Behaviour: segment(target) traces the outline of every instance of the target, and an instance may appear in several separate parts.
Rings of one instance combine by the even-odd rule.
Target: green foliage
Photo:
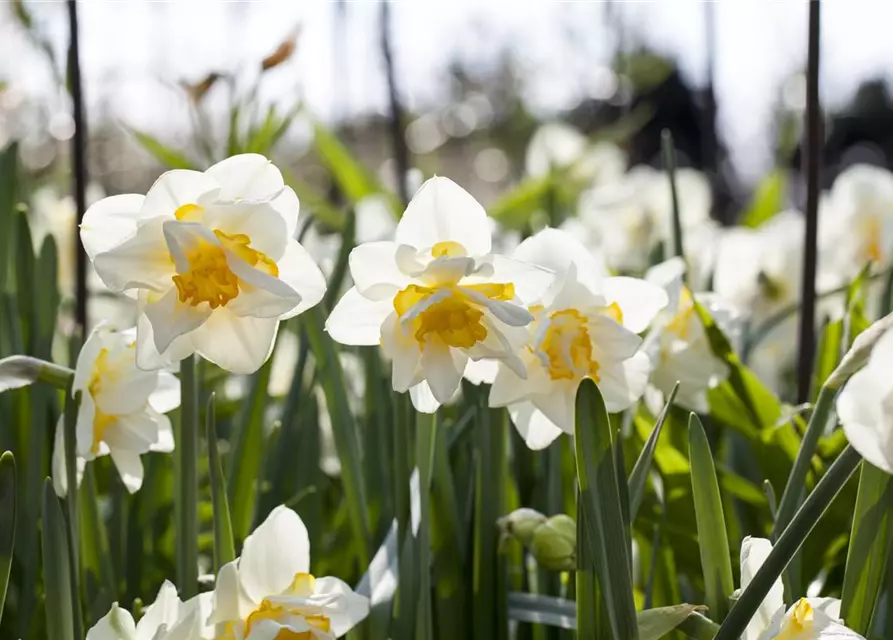
[[[779,168],[767,175],[758,185],[750,204],[741,215],[741,224],[747,227],[756,228],[768,221],[785,208],[785,198],[788,179],[787,172]]]

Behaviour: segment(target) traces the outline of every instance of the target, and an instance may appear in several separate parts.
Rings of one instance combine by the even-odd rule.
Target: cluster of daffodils
[[[273,510],[262,524],[245,540],[240,558],[223,566],[218,573],[214,590],[181,603],[174,585],[165,581],[154,603],[145,609],[136,625],[131,614],[116,604],[87,634],[87,640],[268,640],[276,638],[327,640],[341,637],[369,614],[369,599],[354,592],[344,581],[330,577],[315,578],[310,572],[310,553],[307,529],[298,515],[283,505]]]

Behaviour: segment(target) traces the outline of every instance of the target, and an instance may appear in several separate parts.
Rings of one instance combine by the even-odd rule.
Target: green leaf
[[[581,509],[586,525],[584,529],[590,545],[596,569],[596,576],[613,636],[617,640],[638,639],[630,568],[630,548],[629,531],[624,529],[618,486],[618,472],[615,467],[611,426],[601,394],[593,381],[586,379],[581,383],[576,396],[576,414],[575,435],[577,476],[581,493]],[[585,537],[578,536],[578,546],[583,539],[585,545]]]
[[[307,211],[314,218],[334,230],[341,230],[345,223],[345,213],[334,205],[322,194],[308,184],[297,180],[288,171],[282,171],[287,184],[294,190],[300,201],[302,212]]]
[[[0,152],[0,289],[7,288],[7,274],[14,274],[15,259],[13,226],[14,222],[14,211],[18,196],[18,148],[17,143],[12,143]]]
[[[782,169],[777,168],[765,177],[756,188],[752,201],[742,214],[740,223],[744,226],[754,228],[758,227],[772,218],[778,213],[784,209],[784,200],[788,177],[787,172]]]
[[[552,179],[550,175],[544,177],[528,178],[503,193],[495,202],[488,207],[488,215],[504,226],[516,229],[524,228],[529,222],[531,215],[538,210],[542,209],[546,198],[552,186]]]
[[[5,451],[0,457],[0,620],[2,620],[12,561],[16,529],[17,508],[16,493],[16,465],[14,455],[9,451]]]
[[[94,464],[88,464],[84,471],[78,503],[80,515],[79,529],[80,539],[80,554],[81,570],[84,578],[82,582],[85,586],[96,585],[97,597],[102,603],[101,609],[107,610],[112,601],[116,600],[118,596],[107,531],[99,511],[99,501],[94,473]],[[87,589],[89,596],[91,590]]]
[[[637,613],[637,621],[640,640],[659,640],[675,629],[693,614],[705,608],[701,605],[681,604],[645,610]]]
[[[214,574],[217,574],[222,566],[235,559],[235,551],[232,527],[226,489],[226,483],[219,456],[216,428],[215,397],[212,392],[207,403],[205,427],[208,455],[211,497],[213,510],[214,554]]]
[[[168,169],[196,169],[194,163],[190,160],[181,152],[167,146],[151,135],[135,128],[130,127],[128,129],[142,147],[164,166]]]
[[[714,619],[722,620],[728,609],[728,599],[734,590],[734,586],[728,541],[722,504],[712,453],[702,425],[696,414],[691,413],[689,423],[689,450],[691,469],[691,479],[702,568],[704,577],[707,604]]]
[[[419,588],[418,593],[419,603],[417,612],[415,637],[421,640],[431,640],[434,636],[431,594],[431,568],[430,525],[431,515],[430,500],[431,484],[433,473],[435,438],[435,430],[439,428],[437,414],[432,415],[418,414],[416,440],[417,446],[416,462],[419,470],[420,494],[420,521],[418,533],[419,557]]]
[[[72,605],[77,601],[72,597],[68,546],[65,534],[66,527],[60,506],[54,491],[51,479],[47,478],[43,485],[42,524],[43,575],[46,598],[46,614],[48,637],[54,640],[75,640],[75,631]]]
[[[74,398],[71,387],[66,391],[62,426],[56,428],[63,428],[63,454],[65,458],[67,491],[66,499],[67,523],[70,566],[71,592],[75,594],[80,594],[79,558],[78,495],[79,489],[77,479],[76,445],[77,439],[76,431],[77,425],[78,408],[80,403],[80,393]],[[75,634],[78,638],[82,635],[83,623],[79,598],[75,598],[73,614],[75,627]]]
[[[866,637],[870,635],[882,592],[885,568],[888,568],[890,549],[893,542],[893,477],[867,462],[863,462],[855,506],[852,531],[850,537],[842,595],[841,615],[848,627]]]
[[[199,411],[198,401],[199,395],[195,356],[191,355],[180,362],[181,406],[179,423],[175,431],[176,440],[175,463],[175,513],[177,585],[183,598],[188,599],[198,592],[198,501]]]
[[[677,382],[667,398],[665,405],[654,426],[640,454],[635,463],[628,480],[631,522],[634,522],[644,496],[647,478],[650,471],[662,428],[678,391],[679,383]]]
[[[862,459],[849,445],[831,466],[807,498],[788,526],[778,537],[770,553],[750,583],[743,591],[716,634],[715,640],[738,640],[777,579],[852,475]]]
[[[662,148],[664,167],[667,172],[671,195],[672,209],[672,224],[673,256],[684,259],[683,233],[676,184],[676,170],[675,149],[672,135],[668,129],[664,129],[661,134]]]

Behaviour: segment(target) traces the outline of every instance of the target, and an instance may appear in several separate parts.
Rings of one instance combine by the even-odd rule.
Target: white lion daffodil
[[[299,201],[291,188],[285,186],[280,171],[261,155],[249,154],[230,157],[204,172],[181,170],[165,172],[145,195],[128,194],[105,198],[88,209],[81,226],[81,240],[99,276],[112,291],[136,291],[139,299],[137,364],[149,370],[177,362],[195,352],[225,369],[240,374],[255,372],[269,357],[280,321],[294,316],[317,304],[325,292],[325,278],[311,257],[294,238],[298,223]]]
[[[525,380],[503,360],[491,388],[490,407],[506,406],[516,427],[530,448],[543,449],[563,432],[573,434],[575,419],[575,395],[580,382],[587,377],[597,382],[609,412],[621,411],[629,407],[644,394],[651,366],[648,356],[640,349],[643,340],[639,336],[667,303],[667,295],[661,288],[639,279],[624,277],[605,277],[598,261],[569,233],[555,229],[546,229],[521,243],[513,255],[516,259],[554,269],[561,276],[532,309],[535,319],[528,329],[527,342],[519,353],[527,372]]]
[[[437,177],[428,180],[414,196],[398,225],[394,242],[371,242],[360,245],[351,252],[349,263],[354,285],[337,304],[325,324],[329,335],[340,343],[352,345],[380,345],[392,364],[392,387],[397,392],[410,391],[416,410],[430,413],[454,396],[469,362],[489,358],[501,360],[522,379],[526,374],[519,352],[527,337],[526,327],[534,318],[525,305],[538,298],[554,279],[552,271],[490,253],[491,235],[484,208],[469,194],[449,179]]]
[[[131,613],[114,603],[108,613],[87,631],[86,640],[194,640],[200,637],[202,625],[199,601],[195,598],[185,603],[180,601],[175,586],[166,580],[158,592],[154,603],[145,608],[139,622],[135,624]]]
[[[72,394],[81,394],[77,417],[75,451],[78,463],[78,481],[85,462],[109,454],[128,491],[135,492],[140,488],[143,478],[143,468],[140,456],[150,451],[171,452],[174,448],[171,423],[165,413],[180,405],[180,388],[178,379],[167,371],[145,371],[138,369],[135,362],[136,344],[136,330],[117,332],[104,325],[98,325],[90,335],[78,355],[72,387]],[[53,457],[53,481],[56,492],[61,496],[67,492],[63,421],[61,417],[57,426]]]
[[[274,638],[303,638],[320,640],[341,637],[369,614],[369,599],[352,591],[342,580],[333,577],[315,578],[310,574],[309,538],[305,525],[295,512],[280,505],[272,511],[266,519],[244,542],[241,557],[220,569],[211,601],[211,611],[206,623],[213,632],[204,636],[218,640],[266,640]]]
[[[840,619],[840,600],[833,598],[802,598],[788,608],[784,606],[782,581],[779,577],[775,582],[741,636],[741,640],[864,640],[863,636],[846,627]],[[740,559],[741,565],[741,590],[746,589],[772,550],[772,543],[765,538],[746,537],[742,543]]]

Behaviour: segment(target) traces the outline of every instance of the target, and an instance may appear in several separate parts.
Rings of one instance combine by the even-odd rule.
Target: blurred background
[[[807,2],[513,2],[439,2],[391,3],[388,40],[412,166],[453,177],[486,203],[524,176],[525,148],[540,122],[564,119],[588,136],[605,136],[623,144],[631,164],[659,164],[661,128],[672,130],[680,163],[707,171],[714,188],[714,218],[731,223],[761,178],[776,166],[798,168],[797,138],[803,104]],[[275,159],[309,183],[325,189],[327,175],[312,154],[313,120],[337,129],[344,142],[385,185],[394,185],[396,175],[388,129],[389,97],[383,48],[383,3],[367,1],[263,2],[119,2],[89,0],[79,3],[82,69],[88,121],[90,177],[105,193],[144,190],[163,164],[134,140],[134,131],[148,133],[161,144],[180,149],[198,166],[212,159],[208,145],[225,143],[234,95],[251,104],[256,121],[273,109],[281,116],[299,110],[276,144]],[[73,134],[70,100],[65,89],[68,30],[65,2],[17,0],[0,4],[0,146],[18,139],[22,164],[38,184],[50,180],[66,188],[68,138]],[[829,184],[842,165],[862,161],[889,166],[893,147],[893,109],[888,89],[893,41],[884,33],[893,18],[893,4],[868,1],[824,2],[821,83],[823,104],[827,112],[824,184]],[[261,61],[279,52],[282,59],[262,72]],[[796,178],[792,183],[793,201],[799,200]]]

